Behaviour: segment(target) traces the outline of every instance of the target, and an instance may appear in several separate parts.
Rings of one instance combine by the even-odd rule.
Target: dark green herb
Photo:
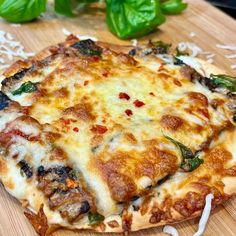
[[[236,110],[233,115],[233,121],[236,122]]]
[[[185,159],[185,161],[182,165],[181,163],[181,168],[187,172],[191,172],[192,171],[199,167],[202,163],[203,164],[204,161],[197,156],[196,156],[192,159]]]
[[[198,158],[198,156],[193,154],[193,153],[190,148],[187,147],[181,143],[169,137],[164,135],[165,139],[166,138],[174,144],[180,150],[182,157],[182,161],[180,167],[182,169],[187,172],[191,172],[192,171],[198,167],[203,163],[203,160]]]
[[[23,93],[29,93],[33,92],[37,90],[37,84],[39,83],[34,83],[30,81],[23,83],[18,89],[12,92],[12,95],[19,95]]]
[[[0,3],[0,16],[6,20],[10,22],[18,23],[21,22],[25,22],[30,21],[38,17],[43,12],[46,10],[46,4],[47,0],[1,0]]]
[[[188,4],[183,2],[182,0],[163,0],[165,1],[161,1],[161,6],[160,4],[161,9],[164,14],[172,15],[179,14],[187,8]]]
[[[160,7],[160,2],[152,0],[124,0],[120,1],[114,0],[106,0],[106,21],[109,28],[112,33],[123,39],[134,38],[143,36],[155,30],[157,26],[161,24],[165,21],[165,17],[162,13]]]
[[[188,56],[189,54],[189,53],[182,51],[180,51],[178,47],[176,47],[176,51],[175,54],[177,57],[180,56]]]
[[[236,92],[236,77],[234,77],[226,75],[221,75],[223,74],[217,75],[211,74],[210,77],[212,84],[217,87],[225,88],[232,92]]]
[[[168,136],[163,135],[165,136],[164,137],[170,141],[177,147],[178,147],[181,152],[181,154],[184,160],[185,159],[189,159],[194,158],[194,155],[190,148],[187,147],[181,143],[173,139]]]
[[[88,217],[89,221],[89,225],[94,226],[92,225],[96,225],[98,224],[106,218],[102,215],[98,213],[93,213],[89,212]]]
[[[92,40],[88,39],[86,40],[82,40],[76,43],[71,46],[72,47],[76,49],[82,54],[88,56],[101,56],[102,52],[102,48],[101,48],[95,44]]]
[[[72,170],[69,172],[69,176],[74,180],[77,180],[78,178],[78,173],[79,175],[78,171],[74,170]]]
[[[156,53],[161,54],[167,54],[169,50],[172,45],[173,44],[166,43],[162,41],[159,41],[155,42],[151,42],[152,45],[153,43],[154,49],[156,52]]]

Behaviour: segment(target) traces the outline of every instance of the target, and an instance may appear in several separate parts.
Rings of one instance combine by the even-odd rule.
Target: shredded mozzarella
[[[62,31],[64,35],[68,36],[72,33],[71,32],[64,28],[63,27]]]
[[[138,43],[137,39],[132,39],[131,41],[131,45],[135,47],[137,47]]]
[[[211,64],[215,61],[211,58],[210,58],[206,61]]]
[[[195,37],[196,35],[196,33],[195,32],[191,32],[190,35],[190,37]]]
[[[236,68],[236,64],[232,64],[234,65],[231,65],[231,69],[235,70]]]
[[[212,194],[208,194],[206,197],[206,201],[205,206],[200,220],[199,223],[198,231],[192,236],[201,236],[205,230],[205,229],[208,219],[210,215],[211,209],[211,204],[214,197],[214,195]]]
[[[6,62],[6,58],[10,64],[13,59],[18,58],[26,59],[31,56],[34,56],[34,53],[31,53],[25,52],[23,45],[18,41],[15,41],[13,35],[4,31],[0,31],[0,57],[1,55],[0,63],[3,65],[0,65],[0,70],[7,68],[9,66]]]
[[[19,24],[10,24],[10,26],[15,27],[21,27],[21,24],[17,23]]]
[[[165,227],[164,225],[163,232],[168,234],[172,236],[179,236],[178,231],[176,230],[177,229],[172,226],[166,225]]]
[[[75,35],[81,40],[83,40],[90,39],[96,42],[97,41],[99,40],[95,37],[86,35]],[[64,28],[63,27],[62,31],[64,35],[68,36],[72,34],[71,32]]]
[[[236,50],[236,45],[226,45],[216,44],[216,47],[223,49],[235,51],[233,50]]]
[[[195,57],[204,50],[201,49],[201,48],[194,43],[188,42],[180,42],[178,45],[178,47],[179,51],[183,52],[187,50],[190,50],[191,52],[190,58],[191,57]]]
[[[206,55],[206,58],[209,59],[215,57],[215,54],[211,53],[210,53]]]
[[[229,59],[233,59],[236,58],[236,54],[231,54],[229,55],[225,55],[225,57]]]

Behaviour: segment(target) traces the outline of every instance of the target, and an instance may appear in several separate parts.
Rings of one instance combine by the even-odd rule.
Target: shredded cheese
[[[226,45],[216,44],[216,47],[223,49],[235,51],[236,49],[236,45]]]
[[[190,35],[190,37],[195,37],[196,35],[196,33],[195,32],[191,32]]]
[[[131,41],[131,45],[135,47],[137,47],[138,43],[137,39],[132,39]]]
[[[233,59],[236,58],[236,54],[231,54],[229,55],[225,55],[225,57],[229,59]]]
[[[172,226],[166,225],[165,227],[164,225],[163,232],[168,234],[172,236],[179,236],[178,231],[176,230],[177,229]]]
[[[200,220],[199,223],[198,231],[192,236],[201,236],[205,230],[205,229],[208,219],[210,215],[211,209],[211,204],[214,197],[214,195],[212,194],[208,194],[206,197],[206,201],[205,206]]]
[[[90,39],[96,42],[97,41],[99,40],[95,37],[86,35],[75,35],[81,40],[83,40]],[[64,35],[68,36],[72,34],[71,32],[64,28],[63,27],[62,31]]]
[[[8,67],[12,60],[19,58],[26,59],[31,56],[34,56],[34,53],[31,53],[25,52],[24,47],[19,41],[15,41],[14,36],[10,33],[8,33],[4,31],[0,31],[0,58],[1,56],[0,63],[0,70],[2,70]]]
[[[204,50],[201,49],[201,48],[194,43],[188,42],[180,42],[178,45],[178,47],[179,51],[183,52],[187,50],[190,50],[191,52],[190,57],[195,57]]]
[[[234,65],[231,65],[231,69],[235,70],[236,68],[236,64],[232,64]]]

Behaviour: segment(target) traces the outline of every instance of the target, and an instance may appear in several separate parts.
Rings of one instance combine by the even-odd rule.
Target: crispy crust
[[[170,195],[160,203],[157,202],[155,197],[151,198],[146,210],[140,209],[136,211],[133,209],[129,209],[126,217],[123,213],[123,223],[120,216],[116,215],[106,218],[104,222],[105,226],[102,224],[92,229],[99,232],[111,232],[134,231],[147,228],[159,226],[167,224],[172,224],[194,218],[200,215],[204,207],[205,197],[209,192],[215,194],[215,198],[213,201],[213,207],[214,207],[229,199],[232,195],[236,194],[236,188],[235,184],[236,176],[236,171],[231,171],[232,176],[219,173],[218,180],[208,184],[209,179],[209,170],[212,174],[217,172],[217,170],[206,167],[204,163],[203,167],[199,168],[188,177],[190,181],[183,180],[179,182],[176,190],[183,190],[183,192],[178,195],[172,196]],[[19,61],[15,63],[5,71],[4,76],[9,77],[19,72],[24,68],[28,68],[34,64],[39,60],[41,61],[59,51],[53,46],[44,50],[32,58],[25,62]],[[214,74],[221,74],[225,72],[216,67],[199,59],[196,59],[201,65],[205,75]],[[126,52],[133,48],[108,44],[99,42],[98,45],[112,49],[118,52]],[[227,136],[225,143],[230,140],[232,145],[236,143],[236,132],[234,128]],[[59,44],[59,48],[65,46],[75,43],[78,39],[71,35],[64,44]],[[68,225],[65,226],[72,229],[77,228],[92,228],[86,224],[82,225]],[[192,201],[187,213],[185,210],[186,201]],[[43,236],[48,229],[48,228],[43,228],[44,233],[38,232]],[[42,216],[43,210],[41,206],[38,215]],[[35,219],[32,214],[28,214],[27,218]],[[164,187],[160,189],[164,194],[166,190]],[[49,225],[50,228],[56,227]],[[220,144],[224,146],[224,142]],[[129,217],[131,213],[133,217]]]

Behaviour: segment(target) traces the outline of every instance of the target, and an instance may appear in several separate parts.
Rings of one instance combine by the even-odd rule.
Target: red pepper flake
[[[79,132],[79,131],[78,127],[74,127],[73,130],[75,132]]]
[[[87,86],[89,83],[89,81],[87,80],[84,81],[84,86]]]
[[[63,125],[68,125],[72,122],[76,122],[76,120],[74,119],[63,119],[62,117],[61,121],[65,124]]]
[[[156,95],[152,92],[148,93],[152,96],[154,96]]]
[[[164,71],[164,64],[162,63],[158,69],[158,72],[162,71],[163,69]]]
[[[139,100],[135,100],[133,104],[137,107],[141,107],[145,105],[145,103]]]
[[[132,110],[128,109],[126,109],[125,112],[127,116],[132,116],[133,114]]]
[[[101,134],[105,134],[103,133],[107,132],[107,130],[108,130],[106,126],[98,125],[94,125],[91,129],[92,132],[95,132]]]
[[[98,56],[92,56],[91,58],[90,56],[90,61],[94,62],[98,62],[100,59],[100,57]]]
[[[130,98],[130,96],[126,93],[121,93],[123,92],[119,93],[119,97],[120,99],[124,99],[129,100]]]
[[[105,77],[108,77],[108,73],[109,74],[106,70],[106,72],[104,72],[101,74]]]

